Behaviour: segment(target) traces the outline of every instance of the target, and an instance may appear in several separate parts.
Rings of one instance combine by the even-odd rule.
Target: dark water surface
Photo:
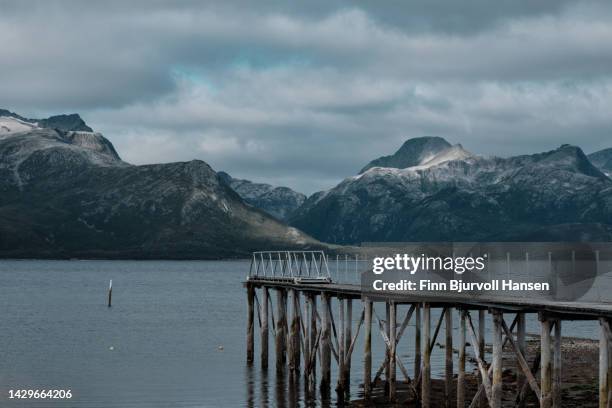
[[[241,284],[248,270],[248,263],[240,261],[207,262],[193,261],[4,261],[0,262],[0,407],[199,407],[292,406],[296,401],[304,402],[303,384],[292,388],[286,378],[276,379],[271,339],[270,368],[267,373],[261,373],[257,346],[255,364],[251,369],[245,363],[245,291]],[[70,389],[74,397],[70,400],[9,400],[9,389]],[[359,397],[362,361],[362,347],[359,341],[355,347],[351,380],[352,396]],[[564,335],[594,337],[597,333],[594,323],[583,322],[564,325]],[[411,372],[413,332],[410,326],[398,348],[404,363]],[[383,359],[383,345],[374,323],[373,330],[373,364],[375,370]],[[433,374],[438,377],[443,371],[444,351],[435,350],[432,357]],[[113,279],[113,308],[105,307],[109,279]],[[354,332],[361,312],[361,305],[355,301],[353,308]],[[333,405],[334,401],[322,401],[317,397],[311,405]],[[534,333],[539,329],[532,320],[527,328]],[[405,310],[400,309],[397,320],[402,321]],[[377,308],[377,314],[383,318],[384,308]],[[437,320],[437,312],[432,317],[432,326]],[[260,341],[256,323],[256,344]]]

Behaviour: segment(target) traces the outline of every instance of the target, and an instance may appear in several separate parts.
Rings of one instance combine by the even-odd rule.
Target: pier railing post
[[[321,326],[322,334],[321,338],[322,342],[321,357],[321,389],[322,393],[327,394],[329,393],[329,389],[331,382],[331,321],[329,316],[331,312],[330,296],[327,292],[322,292],[321,297],[322,308],[321,319]]]
[[[422,373],[421,384],[421,390],[422,408],[428,408],[431,406],[430,389],[431,380],[430,357],[431,354],[430,349],[430,344],[431,340],[430,338],[431,332],[430,328],[431,324],[430,307],[430,303],[423,303],[423,337],[424,349]]]
[[[551,408],[552,404],[552,370],[551,347],[551,320],[546,316],[540,313],[541,331],[540,341],[541,343],[541,383],[540,387],[541,389],[540,408]]]
[[[364,396],[367,400],[371,395],[372,356],[371,349],[371,341],[372,337],[371,333],[372,323],[372,311],[373,303],[369,298],[365,298],[364,309],[365,307],[364,318],[365,327],[364,340]]]
[[[445,407],[450,408],[453,394],[453,339],[452,335],[453,327],[453,318],[452,316],[453,308],[449,307],[445,309]]]
[[[502,323],[503,315],[501,311],[494,309],[492,312],[493,323],[492,332],[492,362],[493,368],[491,400],[490,403],[491,408],[501,408],[502,398]]]
[[[260,331],[261,347],[260,353],[261,365],[262,369],[267,369],[268,365],[268,350],[269,330],[268,315],[269,289],[263,286],[262,291],[262,302],[260,306],[261,308],[261,318],[262,322]]]
[[[253,285],[247,282],[247,333],[246,337],[247,343],[247,363],[252,363],[254,359],[254,290],[255,290]]]
[[[465,408],[465,377],[466,355],[466,314],[465,310],[461,309],[460,312],[460,319],[459,342],[459,360],[458,365],[457,388],[457,408]]]

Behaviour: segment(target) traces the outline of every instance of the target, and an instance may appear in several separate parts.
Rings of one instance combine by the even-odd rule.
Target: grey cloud
[[[379,2],[317,1],[291,3],[278,1],[182,2],[147,1],[109,2],[47,1],[21,2],[0,0],[0,35],[4,40],[0,55],[0,105],[31,117],[77,110],[87,122],[110,137],[124,158],[135,163],[201,159],[236,176],[287,185],[309,193],[330,186],[355,172],[374,157],[393,152],[408,136],[440,135],[477,153],[506,155],[550,149],[562,143],[581,144],[588,152],[606,146],[612,127],[609,111],[612,101],[612,6],[605,2],[529,1],[472,2],[404,1]]]

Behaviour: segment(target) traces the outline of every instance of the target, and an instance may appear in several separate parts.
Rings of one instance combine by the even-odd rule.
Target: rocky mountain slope
[[[565,145],[550,152],[506,158],[482,157],[469,153],[459,145],[453,146],[441,138],[419,138],[407,141],[396,154],[379,159],[367,165],[359,175],[347,178],[331,190],[315,194],[307,200],[291,219],[291,224],[326,242],[343,243],[357,243],[367,241],[538,241],[612,240],[612,181],[591,163],[579,147]]]
[[[588,155],[589,160],[597,167],[608,176],[612,176],[612,148],[607,148],[594,153]]]
[[[245,203],[206,163],[199,161],[140,166],[131,165],[121,160],[111,143],[100,134],[82,130],[88,128],[80,118],[62,116],[41,120],[31,120],[0,110],[0,257],[104,257],[127,258],[211,258],[243,256],[256,249],[320,247],[318,242],[294,228],[287,226],[265,213]]]
[[[275,187],[271,185],[262,183],[255,183],[248,180],[238,179],[233,178],[227,173],[223,172],[219,172],[219,176],[225,182],[248,203],[264,211],[280,220],[286,221],[293,213],[298,208],[305,202],[306,196],[291,189],[286,187]]]

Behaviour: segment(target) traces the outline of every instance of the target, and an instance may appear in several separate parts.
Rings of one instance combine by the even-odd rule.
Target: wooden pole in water
[[[610,328],[609,321],[604,318],[600,318],[600,333],[599,356],[599,408],[607,408],[610,402],[609,397],[611,375],[610,364],[610,339],[609,334]]]
[[[421,385],[422,408],[428,408],[431,406],[430,391],[431,376],[430,361],[430,356],[431,352],[430,345],[431,340],[430,337],[431,334],[430,329],[431,324],[430,313],[430,303],[423,303],[423,338],[424,348],[423,363]]]
[[[466,355],[466,314],[465,310],[460,310],[460,319],[459,342],[459,362],[457,382],[457,408],[465,408],[465,377]]]
[[[247,301],[248,305],[247,310],[247,363],[252,363],[254,359],[254,288],[252,284],[247,283]]]
[[[554,327],[553,352],[553,386],[552,391],[553,395],[552,400],[553,398],[552,404],[553,408],[561,408],[561,339],[562,341],[561,332],[561,319],[556,319]]]
[[[310,294],[309,298],[311,306],[310,309],[310,318],[309,335],[310,339],[309,341],[311,349],[311,353],[316,353],[315,345],[318,333],[317,332],[317,299],[316,294]],[[310,374],[311,372],[313,379],[316,372],[316,357],[314,358],[310,355],[310,361],[312,361],[312,364],[309,368]]]
[[[345,300],[346,304],[345,327],[345,333],[344,337],[345,343],[344,349],[345,353],[345,366],[344,379],[345,391],[348,392],[350,387],[351,356],[348,352],[352,341],[352,299],[349,298]]]
[[[453,337],[452,339],[453,323],[452,316],[453,308],[449,307],[445,311],[445,407],[450,408],[453,392]]]
[[[414,377],[415,379],[419,378],[421,371],[421,305],[416,303],[415,310],[415,347],[414,370]]]
[[[492,360],[493,370],[491,399],[490,404],[491,408],[501,408],[502,400],[502,324],[503,314],[498,310],[493,310],[492,313],[493,320],[492,335]]]
[[[300,308],[299,291],[290,288],[290,292],[292,301],[292,314],[289,341],[289,355],[290,369],[293,374],[299,373],[300,368],[300,341],[301,337],[300,320],[300,316],[299,312]]]
[[[261,346],[260,355],[261,361],[261,365],[262,369],[268,369],[268,346],[269,334],[268,311],[268,307],[269,289],[263,286],[262,291],[262,302],[261,306],[262,323],[260,331]]]
[[[385,322],[385,326],[384,326],[386,337],[389,338],[390,332],[390,302],[386,300],[385,305],[385,311],[386,315]],[[390,368],[390,358],[388,358],[388,350],[386,354],[387,358],[385,364],[385,394],[388,395],[389,388]]]
[[[108,301],[107,306],[110,307],[112,306],[112,278],[109,282],[108,297]]]
[[[390,346],[389,355],[390,368],[389,387],[389,397],[390,401],[395,401],[396,397],[396,333],[397,329],[396,318],[396,303],[392,301],[390,302],[389,337]]]
[[[526,350],[526,324],[525,313],[517,313],[517,340],[518,348],[522,355],[527,359]],[[517,358],[517,395],[522,389],[523,385],[526,381],[526,377]]]
[[[304,347],[303,351],[304,355],[304,374],[306,381],[308,380],[310,371],[309,362],[310,362],[311,348],[315,346],[313,341],[311,346],[312,320],[311,321],[312,312],[312,297],[313,297],[311,293],[305,293],[305,309],[304,314],[306,327],[305,328]]]
[[[364,306],[365,310],[364,316],[365,322],[364,355],[364,398],[369,399],[371,395],[371,383],[372,365],[371,342],[372,312],[373,302],[368,298],[366,298]]]
[[[321,391],[326,394],[329,393],[329,389],[331,382],[331,321],[329,315],[331,313],[330,296],[327,292],[322,292],[321,297],[322,303],[322,324],[321,322],[322,338],[321,365]]]
[[[338,372],[338,381],[337,390],[339,394],[343,395],[345,387],[345,344],[344,340],[345,332],[345,320],[344,299],[338,297],[339,315],[339,326],[337,336],[338,334],[338,363],[339,367]]]
[[[277,316],[276,331],[275,344],[276,366],[277,371],[283,371],[286,360],[286,293],[284,289],[278,287],[277,292]]]
[[[485,361],[485,310],[479,310],[478,340],[479,344],[479,358],[483,361]],[[481,393],[480,397],[479,406],[482,408],[488,407],[488,402],[486,397],[486,393]],[[479,388],[482,383],[482,379],[478,375],[478,382]]]
[[[547,316],[540,315],[541,327],[541,387],[541,391],[540,408],[550,408],[552,404],[551,392],[552,388],[552,379],[551,342],[551,320],[546,317]]]

